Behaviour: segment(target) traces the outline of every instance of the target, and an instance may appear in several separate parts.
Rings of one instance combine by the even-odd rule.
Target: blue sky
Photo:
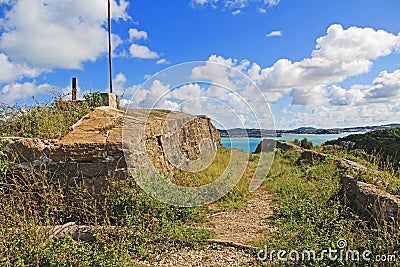
[[[326,127],[360,126],[400,122],[400,25],[398,18],[400,11],[400,0],[334,0],[215,0],[137,1],[113,1],[112,10],[113,15],[114,73],[114,91],[122,96],[123,103],[132,107],[152,107],[176,109],[195,114],[207,114],[223,127],[255,126],[254,114],[260,120],[271,121],[267,100],[270,105],[276,127],[287,129],[303,126]],[[36,101],[49,101],[53,94],[59,95],[70,92],[71,77],[78,77],[80,96],[89,91],[108,91],[108,81],[106,18],[107,0],[0,0],[0,102],[30,104]],[[160,71],[166,75],[178,75],[182,68],[172,66],[193,61],[206,61],[197,65],[186,65],[192,68],[181,79],[187,83],[177,89],[164,78],[156,76],[140,87],[148,78]],[[202,74],[195,77],[230,88],[231,92],[195,83],[192,71],[197,68]],[[230,68],[239,70],[257,85],[257,90],[238,81],[238,74],[232,75]],[[221,103],[234,113],[228,116],[222,113]],[[225,64],[216,68],[212,64]]]

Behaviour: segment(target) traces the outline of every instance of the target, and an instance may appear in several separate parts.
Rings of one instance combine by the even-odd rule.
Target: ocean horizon
[[[346,133],[334,134],[283,134],[279,137],[266,137],[266,139],[270,138],[271,139],[280,140],[289,142],[295,140],[295,139],[302,140],[303,138],[307,138],[307,140],[312,142],[316,147],[328,141],[354,134],[363,134],[366,132],[344,132]],[[264,138],[258,138],[248,137],[250,138],[242,137],[233,137],[231,138],[227,137],[221,138],[222,146],[229,148],[233,148],[245,151],[246,152],[254,152],[260,142]]]

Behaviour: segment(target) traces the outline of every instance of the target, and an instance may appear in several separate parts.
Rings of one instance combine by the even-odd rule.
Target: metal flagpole
[[[110,88],[110,92],[111,94],[113,90],[112,83],[112,48],[111,31],[111,5],[110,0],[108,0],[108,33],[109,51],[109,70]]]

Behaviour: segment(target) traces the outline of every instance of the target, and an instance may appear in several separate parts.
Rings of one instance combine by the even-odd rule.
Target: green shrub
[[[49,104],[39,104],[31,106],[25,106],[15,105],[11,106],[4,104],[0,104],[0,137],[14,136],[21,137],[34,137],[55,139],[63,136],[68,133],[72,125],[95,108],[102,105],[101,93],[95,92],[84,95],[85,101],[69,101],[57,100]]]
[[[98,107],[103,105],[102,101],[102,97],[100,92],[93,92],[84,95],[84,98],[88,104],[91,109]]]
[[[86,102],[67,102],[59,101],[47,106],[41,106],[37,105],[33,106],[20,106],[16,105],[12,106],[0,105],[0,121],[3,121],[0,125],[0,135],[4,137],[6,136],[29,137],[54,138],[58,138],[63,136],[69,132],[71,126],[86,114],[90,112],[91,108]]]
[[[367,222],[362,220],[343,205],[340,178],[343,174],[333,163],[323,162],[311,164],[298,161],[299,157],[298,153],[287,152],[282,155],[277,154],[272,168],[265,183],[266,187],[274,195],[274,214],[269,221],[274,230],[265,232],[265,238],[260,241],[260,247],[267,246],[268,251],[279,250],[292,251],[314,250],[318,253],[325,249],[336,249],[336,242],[341,239],[345,239],[348,244],[348,249],[356,249],[360,251],[370,250],[375,254],[394,254],[398,258],[400,246],[400,232],[392,226],[386,225],[381,226],[372,222]],[[326,260],[322,261],[282,262],[274,262],[266,266],[378,266],[376,262],[343,262]]]
[[[300,146],[303,148],[308,149],[312,149],[313,147],[313,143],[306,138],[303,138],[300,142]]]

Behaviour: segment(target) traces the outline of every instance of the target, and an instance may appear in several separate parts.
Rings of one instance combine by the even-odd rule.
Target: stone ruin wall
[[[137,164],[141,165],[145,156],[151,158],[152,163],[161,175],[172,175],[179,170],[169,162],[166,156],[165,149],[169,139],[179,140],[174,148],[187,159],[193,159],[197,158],[201,150],[211,150],[216,151],[221,145],[219,132],[211,123],[209,119],[198,117],[183,113],[154,110],[134,110],[126,115],[124,111],[111,108],[101,107],[84,117],[72,127],[72,131],[60,140],[47,140],[24,138],[11,138],[9,148],[14,154],[14,170],[22,170],[34,167],[38,168],[43,166],[50,172],[53,177],[88,178],[101,178],[113,176],[126,177],[127,173],[127,166],[124,157],[122,137],[124,123],[130,123],[132,138],[144,141],[146,151],[132,151],[138,155]],[[209,139],[208,146],[204,146],[204,139]]]

